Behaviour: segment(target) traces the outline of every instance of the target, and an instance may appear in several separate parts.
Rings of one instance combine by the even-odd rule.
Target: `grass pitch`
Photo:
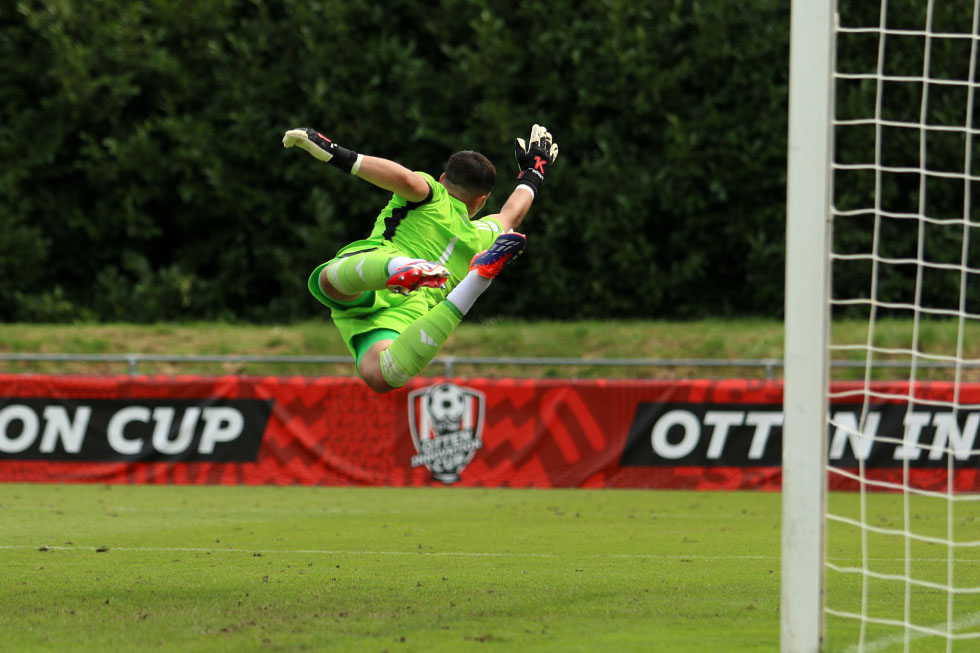
[[[38,485],[0,484],[0,650],[5,651],[618,651],[777,651],[779,646],[780,500],[779,493],[586,490],[556,490]],[[911,651],[946,651],[946,640],[921,630],[944,630],[948,613],[956,633],[980,631],[980,595],[973,590],[953,596],[928,584],[905,584],[904,574],[937,586],[980,588],[980,546],[955,547],[912,540],[906,564],[902,496],[891,494],[868,495],[864,518],[879,531],[866,534],[838,520],[828,523],[828,561],[838,569],[827,572],[827,606],[839,612],[866,612],[877,620],[903,622],[908,589]],[[852,652],[863,638],[866,651],[905,651],[905,627],[867,623],[828,614],[825,651]],[[946,501],[917,497],[909,507],[912,533],[939,539],[948,534]],[[952,507],[954,541],[980,541],[977,501],[965,501]],[[833,493],[829,502],[834,514],[857,519],[862,510],[857,493]],[[976,650],[975,639],[954,642],[954,651]],[[871,576],[853,572],[865,565]]]
[[[772,651],[778,649],[779,495],[770,493],[549,490],[13,485],[0,485],[0,650],[110,651],[139,650],[218,651]]]

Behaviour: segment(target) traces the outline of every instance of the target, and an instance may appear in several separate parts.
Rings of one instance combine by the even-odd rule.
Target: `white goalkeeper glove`
[[[287,148],[298,146],[319,160],[335,166],[351,174],[356,174],[363,156],[341,146],[327,138],[312,128],[296,128],[286,132],[282,140],[283,146]]]
[[[535,124],[532,128],[528,146],[522,138],[515,139],[515,153],[520,170],[518,177],[518,184],[526,184],[535,194],[542,184],[549,169],[556,159],[558,154],[558,145],[553,140],[552,136],[546,127]]]

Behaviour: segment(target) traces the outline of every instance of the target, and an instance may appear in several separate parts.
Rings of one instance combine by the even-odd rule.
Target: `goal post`
[[[785,341],[780,642],[783,653],[829,650],[980,650],[980,209],[976,205],[980,180],[980,0],[946,3],[929,0],[793,0],[791,7],[785,294]]]
[[[786,254],[784,323],[785,327],[784,410],[782,476],[781,643],[783,653],[820,651],[823,619],[822,591],[824,551],[826,424],[828,373],[827,346],[828,342],[829,256],[830,245],[833,82],[833,0],[792,0],[791,12]]]

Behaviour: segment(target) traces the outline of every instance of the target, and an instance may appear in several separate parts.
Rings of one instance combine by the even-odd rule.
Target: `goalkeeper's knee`
[[[391,341],[376,343],[363,354],[358,364],[357,371],[359,376],[370,389],[377,393],[382,394],[389,392],[397,388],[389,384],[382,373],[380,359],[383,352],[387,350]]]

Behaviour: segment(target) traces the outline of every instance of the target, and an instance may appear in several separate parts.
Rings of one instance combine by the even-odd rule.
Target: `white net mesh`
[[[834,129],[831,337],[830,441],[825,588],[825,640],[828,650],[980,650],[980,437],[980,216],[973,207],[974,186],[980,179],[980,156],[975,102],[978,56],[978,10],[976,2],[888,1],[839,0],[837,8]]]

